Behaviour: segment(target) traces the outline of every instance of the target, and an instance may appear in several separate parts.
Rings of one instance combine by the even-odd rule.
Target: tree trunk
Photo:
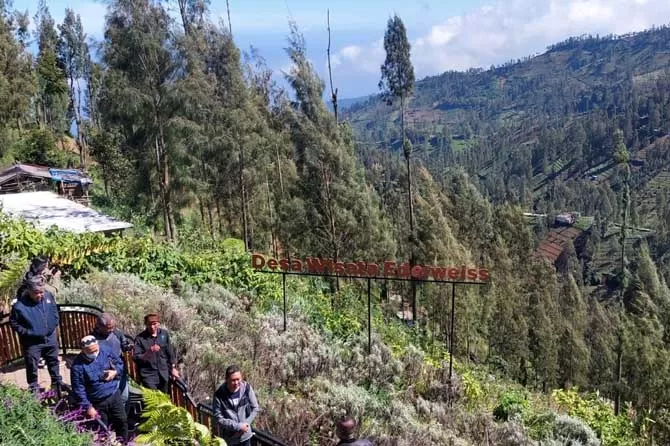
[[[240,157],[239,164],[239,177],[240,195],[242,208],[243,230],[243,238],[246,251],[249,251],[250,247],[249,232],[249,226],[247,210],[246,187],[245,188],[244,173],[245,162],[244,155],[244,149],[243,144],[240,144],[239,153]]]
[[[620,330],[617,336],[617,345],[616,372],[616,377],[615,404],[614,410],[617,417],[620,414],[621,408],[621,388],[622,368],[622,364],[623,342]]]
[[[75,115],[75,121],[77,129],[77,138],[80,151],[80,161],[82,168],[86,169],[88,150],[85,136],[85,132],[82,125],[81,108],[81,97],[82,91],[78,80],[76,80],[77,92],[77,102],[76,106],[73,106]]]
[[[167,198],[165,190],[165,185],[163,181],[163,176],[161,171],[162,165],[162,154],[159,145],[159,139],[157,135],[155,138],[156,164],[156,168],[159,180],[159,184],[160,196],[162,207],[164,223],[164,229],[165,235],[168,240],[173,240],[170,231],[170,226],[169,219],[167,211],[167,204],[166,202]]]
[[[409,145],[406,145],[404,110],[405,112],[404,96],[401,96],[401,122],[402,144],[403,152],[406,160],[408,188],[408,201],[410,232],[409,238],[410,250],[410,257],[409,261],[410,265],[410,276],[412,267],[415,265],[415,238],[414,223],[413,206],[412,183],[411,167],[410,163],[411,151]],[[415,324],[417,320],[416,283],[413,279],[411,282],[411,293],[412,319]]]
[[[164,208],[164,216],[166,227],[166,237],[172,242],[176,241],[177,237],[170,189],[169,166],[163,126],[159,119],[158,126],[158,138],[156,142],[158,159],[159,186]]]
[[[213,238],[215,235],[214,222],[212,205],[212,201],[210,200],[207,205],[208,214],[209,220],[209,230]]]

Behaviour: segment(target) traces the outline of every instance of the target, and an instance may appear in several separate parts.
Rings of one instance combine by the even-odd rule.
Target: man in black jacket
[[[35,391],[39,389],[38,378],[38,363],[41,356],[45,359],[51,379],[52,387],[62,386],[62,378],[59,369],[58,348],[56,332],[59,322],[59,316],[57,304],[52,293],[45,289],[44,278],[39,274],[28,279],[22,286],[22,291],[12,303],[12,307],[10,315],[10,325],[18,334],[23,351],[26,371],[26,380],[31,390]]]
[[[373,444],[370,440],[364,439],[356,439],[355,435],[355,431],[357,427],[357,424],[354,418],[350,417],[346,417],[337,422],[336,429],[336,433],[340,441],[337,446],[343,445],[350,446],[373,446]]]
[[[247,382],[243,381],[240,369],[235,365],[231,365],[225,370],[226,381],[216,391],[213,398],[213,406],[214,418],[223,430],[222,436],[227,445],[246,446],[251,446],[252,429],[251,425],[258,413],[259,407],[255,394],[252,388]]]
[[[169,378],[178,379],[179,375],[175,351],[168,332],[160,327],[160,319],[157,313],[146,314],[144,320],[146,329],[135,337],[133,358],[136,363],[142,386],[168,393]]]

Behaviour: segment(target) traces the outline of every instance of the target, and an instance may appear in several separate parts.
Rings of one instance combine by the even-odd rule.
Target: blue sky
[[[289,68],[285,52],[288,16],[294,18],[305,36],[309,56],[325,81],[326,77],[326,10],[330,7],[334,82],[340,91],[340,97],[355,97],[376,92],[380,66],[384,57],[382,41],[387,19],[396,12],[405,23],[412,46],[412,58],[418,79],[452,69],[461,70],[473,67],[485,67],[544,51],[547,45],[582,33],[621,34],[663,24],[670,20],[670,1],[666,0],[409,0],[341,0],[337,3],[318,0],[229,0],[233,33],[240,49],[245,50],[251,45],[258,48],[270,67],[281,77],[280,70]],[[66,6],[80,14],[86,31],[92,38],[101,38],[104,25],[105,5],[98,0],[46,0],[50,10],[57,23],[62,20]],[[226,18],[226,0],[211,0],[210,10],[214,18]],[[39,0],[14,0],[14,7],[34,14]]]

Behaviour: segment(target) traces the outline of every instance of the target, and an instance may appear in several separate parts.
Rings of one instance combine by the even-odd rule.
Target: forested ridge
[[[454,346],[461,377],[458,409],[444,409],[452,395],[445,388],[441,357],[413,355],[417,347],[439,356],[449,330],[447,292],[434,284],[417,289],[417,325],[410,336],[387,332],[372,378],[350,376],[302,332],[291,344],[318,358],[295,367],[298,375],[281,376],[282,386],[296,393],[323,392],[334,401],[351,392],[349,378],[375,389],[346,408],[367,416],[370,431],[385,438],[413,439],[414,444],[486,444],[524,444],[521,439],[550,439],[560,445],[559,425],[527,410],[526,391],[540,399],[555,388],[595,391],[608,400],[603,407],[580,406],[569,392],[556,395],[570,415],[586,420],[604,444],[667,444],[670,440],[670,289],[670,197],[668,135],[670,124],[669,28],[660,28],[628,36],[579,37],[551,46],[545,54],[486,70],[447,73],[418,81],[406,98],[405,126],[401,126],[399,110],[376,97],[334,115],[323,99],[325,86],[306,55],[306,44],[296,24],[290,22],[286,53],[292,64],[286,92],[276,84],[260,53],[236,48],[227,23],[214,23],[206,1],[175,0],[177,16],[168,13],[168,3],[146,0],[109,1],[103,40],[96,42],[85,36],[80,17],[68,10],[62,23],[55,23],[44,1],[32,18],[0,1],[0,155],[3,166],[15,161],[84,168],[94,176],[93,203],[186,253],[210,248],[226,237],[240,238],[246,251],[376,262],[393,259],[417,263],[488,266],[492,282],[487,287],[457,290]],[[534,249],[547,232],[555,214],[572,210],[594,218],[581,249],[569,249],[558,266],[533,256]],[[317,310],[331,349],[354,343],[361,325],[356,288],[343,285],[340,295]],[[320,399],[302,413],[291,392],[276,398],[264,424],[275,433],[294,423],[305,431],[293,432],[298,445],[321,437]],[[410,305],[410,289],[390,284],[378,294],[380,330]],[[522,386],[492,404],[492,384],[478,384],[464,365],[482,373],[481,383],[499,377]],[[154,280],[153,267],[137,266],[129,255],[118,268]],[[408,165],[411,170],[413,214],[407,207]],[[356,352],[354,372],[370,368]],[[549,214],[530,224],[522,212]],[[322,373],[342,388],[311,379]],[[606,412],[618,397],[620,418]],[[636,237],[639,228],[650,229],[650,236]],[[171,278],[165,273],[158,284],[169,285]],[[406,367],[394,379],[392,367]],[[492,415],[502,426],[489,427]],[[36,41],[36,55],[28,49]]]

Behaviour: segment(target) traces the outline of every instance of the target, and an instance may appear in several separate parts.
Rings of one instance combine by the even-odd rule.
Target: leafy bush
[[[66,168],[78,161],[78,157],[64,151],[58,150],[56,138],[50,129],[43,128],[37,128],[30,131],[27,137],[17,143],[14,149],[15,158],[19,161],[26,163],[53,166]]]
[[[495,408],[493,412],[494,417],[498,420],[507,421],[514,418],[519,415],[523,415],[524,411],[528,409],[529,403],[526,394],[518,391],[512,390],[513,391],[508,391],[502,394],[499,404]]]
[[[7,446],[42,445],[54,445],[83,446],[92,444],[93,440],[90,434],[76,432],[73,425],[59,422],[55,416],[51,414],[47,408],[43,407],[33,395],[12,385],[0,384],[0,444]]]
[[[43,254],[51,256],[53,263],[59,265],[67,276],[76,278],[95,270],[100,270],[136,274],[145,281],[167,287],[184,283],[200,287],[209,283],[217,283],[232,289],[243,289],[247,293],[262,295],[265,299],[276,300],[281,295],[277,277],[258,273],[251,267],[250,258],[238,240],[221,240],[211,244],[210,249],[194,252],[183,246],[176,247],[169,244],[156,242],[148,236],[124,237],[106,237],[97,233],[74,234],[54,229],[44,232],[37,229],[32,225],[0,214],[0,259],[13,257],[13,264],[27,264],[29,258]]]
[[[604,446],[632,446],[638,443],[635,436],[633,423],[624,414],[616,416],[611,406],[597,394],[582,396],[575,389],[565,390],[560,389],[552,391],[552,397],[560,409],[568,413],[568,415],[582,419],[597,435],[601,439]]]

